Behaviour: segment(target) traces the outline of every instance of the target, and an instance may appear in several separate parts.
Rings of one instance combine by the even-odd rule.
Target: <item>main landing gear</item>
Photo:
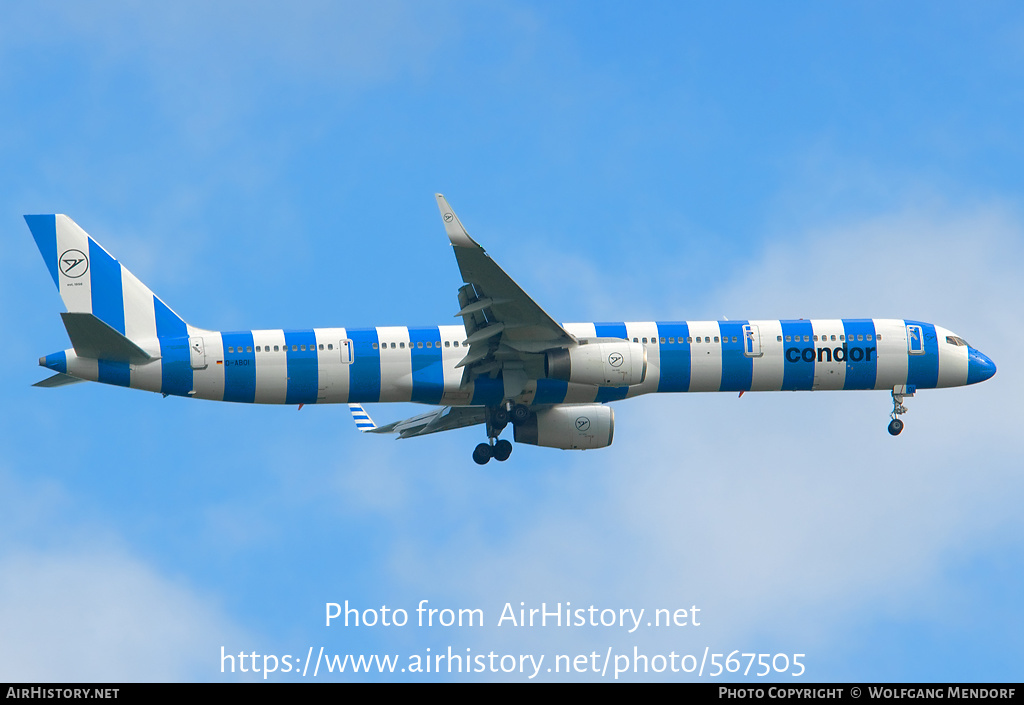
[[[896,436],[900,434],[904,427],[904,422],[898,418],[901,415],[907,413],[907,408],[903,405],[904,397],[913,397],[916,389],[912,386],[901,385],[893,388],[892,392],[893,406],[893,410],[891,414],[891,421],[888,426],[888,431],[892,436]]]
[[[498,436],[511,420],[514,426],[529,419],[531,411],[525,405],[508,402],[505,405],[489,409],[490,416],[487,422],[487,428],[488,442],[477,445],[473,452],[473,460],[480,465],[485,465],[492,457],[501,463],[510,457],[513,447],[509,440],[499,440]]]

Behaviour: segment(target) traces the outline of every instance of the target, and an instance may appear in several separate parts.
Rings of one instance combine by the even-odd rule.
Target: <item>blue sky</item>
[[[1024,627],[1019,406],[1024,215],[1022,211],[1024,15],[1016,4],[650,3],[624,11],[621,3],[305,3],[296,8],[267,3],[34,5],[8,9],[0,33],[0,222],[6,246],[0,269],[3,452],[0,456],[0,680],[222,680],[220,652],[400,654],[455,652],[529,654],[760,652],[806,654],[807,680],[1019,680]],[[21,215],[67,212],[191,324],[217,329],[450,323],[460,280],[432,196],[443,191],[472,235],[556,318],[563,321],[853,317],[919,318],[951,328],[996,360],[998,375],[981,386],[918,394],[898,440],[884,433],[891,401],[886,393],[676,395],[618,403],[614,446],[582,453],[517,446],[510,462],[479,468],[469,459],[479,428],[402,442],[358,436],[344,407],[275,408],[190,401],[96,385],[36,390],[38,356],[67,348],[58,298]],[[701,607],[702,626],[662,630],[498,628],[497,617],[506,602],[620,609]],[[323,627],[325,601],[413,610],[422,598],[439,608],[480,608],[488,624],[474,629]],[[378,405],[370,409],[378,423],[413,414],[412,405]],[[444,675],[419,679],[526,680],[519,674]]]

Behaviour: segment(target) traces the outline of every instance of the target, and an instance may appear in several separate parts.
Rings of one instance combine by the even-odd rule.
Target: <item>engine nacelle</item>
[[[610,406],[598,404],[588,405],[559,405],[540,409],[525,422],[514,426],[514,440],[518,443],[565,449],[590,449],[607,447],[612,443],[614,430],[614,413]]]
[[[616,339],[578,345],[572,348],[549,351],[545,356],[545,371],[548,378],[587,385],[620,387],[641,384],[646,377],[647,363],[646,347],[642,344]]]

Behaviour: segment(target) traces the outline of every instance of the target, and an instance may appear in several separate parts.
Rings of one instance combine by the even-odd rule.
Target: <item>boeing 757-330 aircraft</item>
[[[967,385],[990,379],[997,369],[990,359],[950,331],[922,321],[891,319],[761,320],[559,324],[528,296],[469,235],[441,193],[435,197],[464,282],[458,292],[460,325],[293,330],[211,331],[190,326],[66,215],[29,215],[25,217],[68,312],[61,314],[73,348],[40,358],[39,364],[57,373],[36,385],[50,387],[86,380],[181,396],[221,401],[283,404],[348,403],[357,427],[363,432],[392,433],[405,438],[479,424],[485,425],[488,442],[477,445],[472,458],[480,464],[509,458],[513,444],[498,437],[510,422],[516,442],[565,449],[601,448],[612,444],[615,417],[610,402],[655,392],[734,392],[796,390],[887,390],[893,402],[889,432],[897,436],[903,429],[904,400],[917,390]],[[361,404],[398,401],[423,403],[439,407],[419,416],[377,427]]]

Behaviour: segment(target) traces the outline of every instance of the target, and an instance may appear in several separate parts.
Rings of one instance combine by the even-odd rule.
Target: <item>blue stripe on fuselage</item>
[[[924,354],[910,354],[907,384],[922,388],[936,388],[938,380],[938,342],[934,325],[917,321],[907,320],[905,324],[920,326],[923,332],[924,344]]]
[[[187,325],[161,301],[154,296],[154,304],[156,328],[160,345],[161,363],[161,391],[165,394],[185,396],[193,389],[193,372],[190,361]]]
[[[681,323],[657,323],[659,337],[663,337],[667,341],[665,345],[660,346],[660,372],[658,392],[685,392],[689,390],[691,374],[691,347],[688,341],[689,333],[687,324]]]
[[[439,404],[442,397],[444,382],[440,331],[436,326],[428,328],[409,328],[410,351],[412,374],[412,401],[431,404]]]
[[[568,382],[551,379],[538,379],[535,395],[532,403],[535,405],[548,404],[556,404],[564,401],[567,393]]]
[[[240,332],[221,333],[224,347],[224,374],[225,378],[224,401],[253,403],[255,398],[255,354],[253,350],[253,336],[251,331],[238,331]]]
[[[476,377],[474,384],[474,390],[471,405],[495,406],[502,403],[504,395],[504,385],[503,380],[492,378],[488,376]]]
[[[614,338],[627,339],[627,330],[624,323],[595,323],[595,333],[598,338]],[[598,389],[595,401],[602,403],[624,399],[628,393],[629,387],[625,386],[622,387],[602,387]]]
[[[122,362],[100,359],[98,362],[98,375],[97,380],[102,383],[126,387],[130,387],[130,371],[128,362]]]
[[[349,393],[349,401],[362,403],[369,402],[376,402],[380,401],[381,379],[381,372],[380,351],[373,346],[380,344],[376,329],[348,330],[348,335],[352,342],[353,361],[349,367],[350,382]]]
[[[292,331],[284,330],[287,367],[287,381],[286,404],[298,404],[315,403],[317,399],[319,374],[315,335],[312,330],[302,331]]]
[[[67,355],[65,350],[45,356],[44,361],[44,366],[49,369],[56,372],[67,374]]]
[[[813,385],[814,368],[816,353],[813,341],[813,328],[810,321],[802,320],[780,321],[783,331],[784,363],[784,374],[782,390],[811,390]],[[810,350],[810,354],[806,354],[805,350]]]
[[[746,391],[750,390],[752,382],[753,358],[745,355],[745,346],[746,342],[743,329],[748,321],[720,321],[719,326],[721,335],[722,373],[720,391]]]
[[[859,320],[842,320],[846,342],[840,346],[845,352],[846,362],[844,390],[857,390],[874,389],[877,373],[877,346],[875,342],[875,331],[873,321],[869,319]],[[835,345],[831,353],[835,354]]]
[[[92,313],[119,332],[125,334],[125,327],[123,289],[120,264],[89,237],[89,249],[91,281]]]

